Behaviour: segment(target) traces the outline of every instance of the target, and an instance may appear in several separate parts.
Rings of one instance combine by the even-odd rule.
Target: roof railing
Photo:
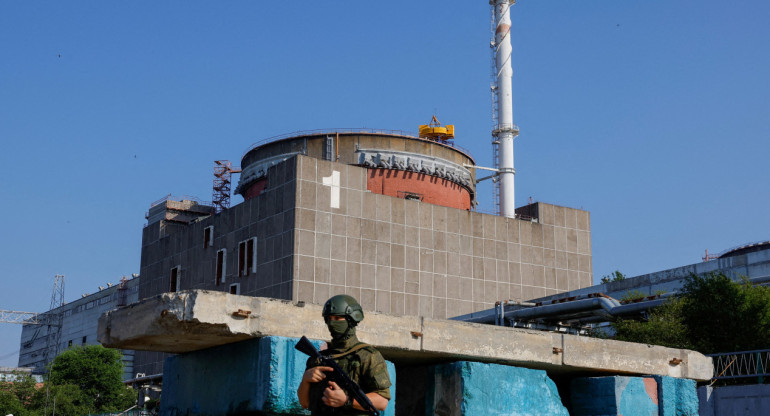
[[[244,156],[254,149],[269,143],[290,138],[304,136],[344,133],[358,133],[371,134],[394,135],[417,140],[423,140],[432,142],[459,150],[472,158],[470,151],[454,143],[455,141],[439,142],[419,137],[417,133],[409,131],[401,130],[366,128],[327,128],[326,129],[300,130],[270,137],[256,142],[249,146],[243,154]]]

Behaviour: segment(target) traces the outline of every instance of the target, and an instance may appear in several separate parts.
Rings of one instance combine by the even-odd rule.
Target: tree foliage
[[[16,416],[25,416],[29,414],[26,410],[31,404],[36,391],[35,387],[36,382],[30,375],[19,372],[15,372],[7,381],[0,382],[0,414],[12,414]]]
[[[662,305],[652,311],[646,321],[619,319],[611,324],[615,332],[615,339],[619,340],[666,346],[676,348],[692,348],[687,335],[687,330],[682,320],[681,314],[683,303],[680,299],[671,298]]]
[[[607,283],[615,281],[621,281],[626,279],[626,276],[618,270],[617,270],[607,275],[603,276],[601,279],[601,283]]]
[[[123,385],[122,378],[123,368],[120,351],[105,348],[99,345],[73,347],[57,356],[50,365],[50,376],[44,387],[36,389],[34,379],[28,375],[18,374],[13,382],[0,382],[0,412],[17,416],[41,416],[54,414],[54,407],[56,416],[78,416],[97,413],[121,412],[134,404],[136,395],[132,389]]]
[[[752,285],[748,282],[735,282],[723,274],[691,275],[685,279],[685,283],[679,294],[651,312],[647,320],[643,321],[617,320],[611,324],[616,333],[615,339],[681,348],[694,349],[704,353],[716,353],[770,348],[770,288]]]
[[[127,397],[127,389],[122,382],[123,368],[120,351],[105,348],[100,345],[90,345],[73,347],[57,356],[51,364],[50,378],[47,382],[68,390],[72,396],[79,395],[78,400],[73,400],[73,407],[85,406],[92,412],[113,412],[124,410],[133,403],[133,397]],[[72,386],[76,389],[63,386]]]
[[[723,274],[713,274],[705,276],[692,275],[687,279],[683,288],[683,300],[685,304],[682,311],[682,319],[688,330],[688,335],[697,350],[711,353],[741,351],[770,348],[770,288],[762,286],[754,286],[747,282],[735,282]]]

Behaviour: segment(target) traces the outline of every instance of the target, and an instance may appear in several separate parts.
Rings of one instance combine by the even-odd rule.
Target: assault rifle
[[[332,358],[320,353],[310,341],[303,335],[294,348],[303,353],[319,360],[322,366],[332,367],[333,371],[327,374],[327,379],[336,383],[351,397],[357,401],[371,416],[379,416],[380,412],[375,408],[366,394],[355,381],[353,381],[345,371],[341,369],[337,363]]]

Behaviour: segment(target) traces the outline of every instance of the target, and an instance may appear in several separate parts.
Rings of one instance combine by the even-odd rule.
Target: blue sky
[[[0,196],[0,219],[0,309],[42,311],[49,307],[54,274],[65,274],[67,301],[139,270],[141,232],[150,203],[170,193],[211,200],[213,160],[230,158],[237,166],[244,151],[255,141],[296,130],[341,127],[365,127],[414,131],[435,113],[442,122],[456,125],[457,144],[470,150],[480,165],[491,166],[489,73],[489,9],[487,1],[453,1],[325,2],[226,1],[106,2],[0,1]],[[515,144],[517,206],[532,199],[591,211],[594,280],[617,269],[631,276],[701,261],[704,249],[716,252],[748,242],[770,239],[767,160],[770,153],[770,24],[770,3],[759,1],[616,1],[520,0],[513,10],[514,119],[522,131]],[[20,326],[0,323],[0,366],[16,365]],[[491,187],[480,186],[481,209],[493,211]]]

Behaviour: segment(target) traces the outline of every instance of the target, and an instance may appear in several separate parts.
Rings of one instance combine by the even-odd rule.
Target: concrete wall
[[[698,395],[700,402],[699,416],[706,416],[751,415],[766,415],[770,414],[770,385],[741,385],[739,386],[727,386],[714,388],[707,386],[698,387]]]
[[[292,159],[270,169],[270,181],[267,189],[262,195],[234,206],[228,210],[187,225],[170,226],[162,221],[148,224],[143,230],[141,260],[141,282],[138,296],[142,299],[173,290],[170,286],[171,268],[181,266],[179,290],[202,289],[229,291],[232,284],[237,284],[239,294],[291,299],[291,276],[294,241],[295,169],[296,160]],[[257,272],[238,277],[238,243],[257,236]],[[217,252],[222,249],[226,250],[226,257],[224,281],[217,285],[215,277]],[[204,248],[204,229],[213,225],[213,244]]]
[[[236,283],[242,295],[268,297],[321,304],[334,294],[345,293],[356,297],[365,309],[397,315],[423,316],[442,319],[492,307],[497,300],[522,300],[591,285],[590,217],[588,212],[545,204],[535,204],[536,221],[505,218],[381,195],[367,191],[365,168],[298,155],[268,169],[268,187],[260,195],[213,216],[185,225],[172,225],[163,221],[145,226],[142,243],[140,299],[170,291],[171,269],[180,266],[179,290],[200,289],[227,291]],[[258,238],[256,273],[238,278],[238,243],[254,237]],[[137,372],[159,374],[164,354],[142,352],[137,355]],[[217,251],[227,250],[226,272],[223,284],[215,284]],[[210,247],[203,247],[204,228],[214,226],[214,241]],[[339,178],[339,187],[323,183],[335,173]]]
[[[252,414],[259,412],[276,415],[304,415],[310,413],[300,407],[296,393],[304,373],[307,356],[295,350],[296,338],[264,337],[169,357],[164,365],[163,391],[161,402],[161,415],[187,416]],[[391,416],[395,414],[396,373],[393,363],[388,363],[392,384],[392,399],[382,416]],[[317,348],[321,343],[315,342]]]
[[[171,269],[180,265],[179,290],[205,289],[229,292],[234,284],[238,294],[285,299],[291,299],[294,238],[296,159],[292,159],[269,169],[270,181],[264,193],[220,213],[187,225],[162,222],[150,223],[144,228],[142,238],[140,300],[171,290],[170,283]],[[239,277],[238,268],[239,242],[257,237],[256,272]],[[138,351],[135,357],[135,371],[149,375],[161,373],[167,353]],[[217,251],[226,250],[224,280],[217,285],[216,278]],[[204,228],[213,226],[213,244],[204,248]]]
[[[545,204],[537,204],[538,222],[511,219],[375,194],[366,191],[366,169],[298,155],[297,216],[294,299],[322,303],[333,293],[347,293],[357,298],[366,309],[398,315],[416,315],[441,319],[488,308],[503,299],[527,299],[591,285],[590,219],[588,212]],[[333,172],[340,172],[340,187],[337,191],[323,184],[323,178],[332,176]]]

